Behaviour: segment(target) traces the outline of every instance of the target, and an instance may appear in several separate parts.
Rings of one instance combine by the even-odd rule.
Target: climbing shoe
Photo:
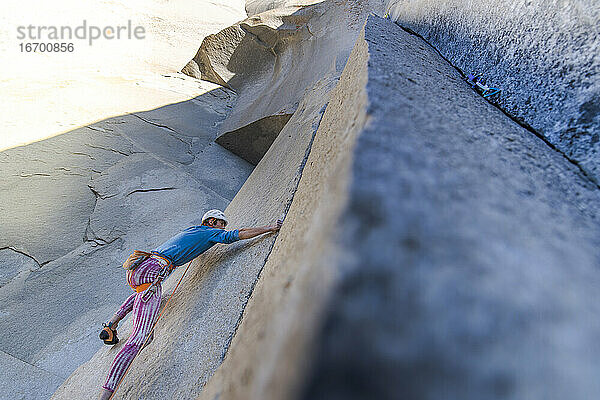
[[[119,340],[117,336],[117,330],[112,328],[112,323],[107,323],[109,324],[103,324],[103,328],[99,335],[99,338],[104,341],[104,343],[108,345],[112,345],[116,344],[120,341]]]

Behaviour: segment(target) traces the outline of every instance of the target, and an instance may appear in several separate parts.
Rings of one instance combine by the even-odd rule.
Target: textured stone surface
[[[293,113],[307,88],[311,87],[317,80],[329,73],[340,74],[368,12],[383,12],[383,1],[375,0],[364,2],[353,0],[340,2],[327,0],[320,2],[311,1],[297,2],[263,2],[249,6],[251,17],[204,39],[196,55],[182,71],[188,75],[225,85],[235,90],[238,96],[237,106],[222,126],[222,133],[238,130],[267,117]]]
[[[356,135],[363,128],[366,118],[366,45],[356,46],[331,96],[317,132],[301,179],[283,227],[261,274],[224,362],[210,380],[198,399],[204,400],[225,399],[295,399],[305,370],[312,337],[318,329],[323,305],[329,294],[337,272],[337,259],[343,256],[332,251],[331,241],[338,235],[337,225],[348,191],[350,159]],[[329,97],[319,88],[315,88],[305,97],[316,111],[320,103]],[[303,127],[291,125],[289,132]]]
[[[178,79],[179,85],[171,85],[169,76],[180,69],[193,55],[204,37],[246,17],[243,0],[114,0],[82,3],[78,0],[60,0],[60,3],[34,0],[5,0],[0,18],[0,25],[4,26],[0,39],[3,78],[0,82],[0,91],[3,95],[3,105],[0,109],[0,150],[26,144],[70,131],[88,124],[126,113],[155,109],[164,105],[182,102],[196,96],[182,89],[189,81]],[[69,38],[66,30],[64,42],[73,43],[74,51],[51,55],[41,51],[23,52],[20,45],[30,42],[46,42],[38,39],[18,40],[17,26],[68,26],[75,30],[85,19],[88,27],[125,26],[129,20],[134,28],[138,26],[144,28],[144,39],[126,39],[98,39],[90,46],[87,39]],[[34,38],[38,34],[33,27]]]
[[[27,399],[49,398],[52,394],[57,386],[65,379],[61,376],[57,375],[49,370],[43,370],[39,368],[28,364],[1,351],[0,352],[0,362],[2,366],[2,370],[3,378],[0,382],[0,390],[3,398],[10,399]]]
[[[292,1],[288,0],[247,0],[245,6],[246,13],[250,17],[256,15],[269,10],[287,6],[290,5],[304,4],[305,5],[317,3],[322,0],[305,1],[305,0]]]
[[[370,16],[364,33],[369,53],[367,93],[369,121],[356,141],[349,204],[341,218],[339,250],[349,258],[340,263],[343,272],[314,355],[315,365],[303,399],[514,399],[533,398],[556,399],[585,399],[599,397],[600,385],[595,377],[600,366],[597,338],[600,334],[599,303],[595,300],[600,282],[600,231],[597,216],[600,203],[600,191],[571,163],[473,92],[460,77],[432,48],[389,21]]]
[[[419,33],[435,47],[454,65],[466,73],[483,73],[490,85],[501,88],[502,92],[493,101],[514,116],[529,124],[569,157],[577,162],[600,184],[600,59],[600,6],[596,0],[561,1],[553,0],[463,2],[458,0],[416,0],[408,2],[393,0],[388,2],[391,16],[401,24]]]
[[[0,249],[0,288],[14,279],[19,275],[25,275],[29,272],[39,268],[39,264],[34,259],[27,255],[9,248]]]
[[[217,248],[203,256],[193,268],[186,284],[176,296],[158,330],[154,352],[141,354],[116,398],[152,398],[179,397],[188,398],[197,395],[221,362],[227,351],[248,300],[273,244],[273,239],[268,237],[251,243]],[[294,60],[291,53],[303,54],[305,43],[287,43],[290,53],[282,64],[278,80],[293,82],[293,86],[275,93],[275,87],[265,87],[272,92],[254,91],[246,92],[234,83],[243,81],[241,76],[233,76],[227,83],[237,90],[237,103],[232,113],[242,113],[247,105],[242,98],[254,95],[252,102],[284,105],[306,93],[305,101],[292,105],[296,111],[227,209],[227,213],[236,226],[244,226],[260,224],[273,219],[289,208],[308,155],[308,150],[324,109],[325,98],[341,68],[335,65],[336,54],[327,53],[331,46],[346,45],[348,52],[357,33],[350,30],[361,25],[360,18],[366,18],[367,8],[352,1],[334,9],[319,8],[297,18],[310,18],[311,29],[322,35],[324,43],[312,43],[313,50],[322,52],[329,60],[325,68],[303,71],[302,64],[315,61],[304,56]],[[85,388],[99,386],[119,346],[113,349],[104,349],[76,371],[55,394],[55,398],[77,398],[85,395]],[[352,143],[350,139],[342,137],[337,141],[331,141],[319,157],[331,160],[334,173],[342,173],[334,168],[336,157],[332,156],[336,143]],[[318,165],[309,166],[316,176],[314,180],[320,184],[319,161]],[[242,46],[239,52],[249,59],[253,56],[251,49]],[[152,384],[140,387],[134,383],[152,376]],[[204,48],[218,47],[211,38],[203,43]],[[313,192],[309,190],[303,195],[304,201],[309,203]],[[338,29],[337,36],[328,37],[329,29]],[[333,211],[341,206],[333,201],[329,206]],[[177,336],[179,341],[161,340],[161,338]],[[342,67],[348,54],[337,60]],[[355,119],[346,117],[343,122],[351,124]],[[310,286],[309,280],[298,286],[303,288]],[[175,374],[180,378],[176,382],[168,378]],[[293,80],[299,74],[305,74],[304,79]],[[127,336],[129,328],[123,327],[123,337]],[[298,229],[306,229],[306,223],[301,222]],[[258,18],[254,23],[261,29]],[[285,68],[292,71],[287,77]],[[326,72],[326,79],[318,78]],[[296,250],[297,258],[303,250]],[[281,355],[276,351],[272,359]],[[341,28],[334,24],[337,18]],[[266,31],[267,38],[274,33]],[[279,16],[287,11],[278,10]],[[340,34],[350,31],[349,36]],[[305,86],[317,82],[314,86]]]
[[[2,253],[19,264],[6,270],[12,280],[0,288],[0,323],[15,329],[19,315],[27,315],[26,326],[43,321],[29,332],[32,344],[7,335],[0,343],[32,366],[44,397],[54,381],[47,371],[68,371],[83,363],[53,395],[56,400],[94,397],[121,345],[101,348],[92,358],[99,316],[106,320],[129,291],[118,264],[130,249],[151,247],[201,216],[197,211],[210,206],[224,207],[236,192],[226,211],[234,227],[269,223],[287,211],[287,218],[279,235],[214,248],[195,261],[158,325],[155,340],[137,359],[115,398],[288,399],[438,398],[451,399],[594,398],[598,395],[596,346],[600,323],[596,322],[600,231],[597,220],[599,191],[575,166],[473,92],[434,50],[389,21],[370,17],[365,36],[353,43],[372,4],[349,1],[301,2],[249,1],[248,14],[259,14],[212,37],[196,56],[189,70],[236,89],[214,89],[191,101],[88,125],[100,135],[89,138],[123,144],[100,171],[85,163],[87,178],[73,183],[82,199],[73,214],[81,244],[74,249],[57,239],[57,258],[37,269],[35,263],[26,265],[28,256],[0,246]],[[229,127],[243,128],[264,117],[294,113],[238,193],[250,166],[213,143],[221,121],[234,109]],[[41,335],[57,325],[72,333],[67,342],[59,335],[40,342]],[[164,285],[167,296],[183,272],[181,268]],[[15,377],[28,369],[4,357]],[[35,241],[22,240],[24,250],[42,253]],[[123,343],[132,328],[128,319],[119,327]],[[32,168],[26,178],[47,179]],[[73,140],[70,150],[91,142]],[[330,91],[345,64],[344,71],[334,91]],[[71,218],[63,211],[57,221]]]

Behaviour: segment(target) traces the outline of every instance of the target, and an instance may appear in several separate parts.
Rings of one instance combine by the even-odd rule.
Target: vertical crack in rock
[[[298,188],[303,171],[309,156],[319,127],[325,111],[329,103],[325,103],[319,112],[320,116],[318,121],[313,124],[312,129],[313,131],[308,145],[305,151],[305,153],[295,176],[295,185],[293,191],[284,208],[283,219],[286,216],[293,202],[294,196]],[[277,240],[276,238],[271,244],[263,261],[262,266],[253,282],[247,295],[234,329],[228,338],[225,346],[225,350],[220,359],[221,363],[226,358],[232,341],[236,334],[244,316],[245,310],[249,300],[252,296],[255,287],[261,277],[263,269],[268,259]]]
[[[337,229],[345,233],[337,243],[345,256],[339,263],[340,278],[332,295],[314,354],[314,363],[301,398],[446,398],[475,399],[597,397],[599,385],[588,378],[598,371],[597,350],[593,344],[600,328],[586,317],[596,311],[596,303],[591,300],[598,287],[598,227],[593,214],[597,209],[599,192],[564,155],[541,142],[476,96],[432,48],[383,19],[369,17],[365,33],[369,49],[367,90],[370,120],[358,138],[354,152],[349,199]],[[403,79],[392,79],[391,72],[402,72]],[[439,87],[446,87],[449,95],[439,96]],[[561,374],[564,365],[570,365],[570,374]]]
[[[91,228],[91,216],[95,210],[98,200],[101,196],[99,192],[97,192],[89,183],[87,187],[91,190],[95,197],[94,204],[93,209],[92,207],[92,212],[88,218],[88,220],[85,231],[84,232],[83,241],[84,243],[88,242],[92,242],[97,243],[95,240],[90,238],[90,234],[92,235],[91,237],[96,237],[92,229]]]
[[[97,191],[90,185],[88,183],[88,187],[96,197],[96,201],[99,199],[105,200],[103,199],[108,199],[115,196],[117,194],[109,195],[103,195],[101,194]],[[95,205],[94,203],[94,209],[95,207],[96,203]]]
[[[110,240],[106,240],[102,238],[97,236],[91,227],[91,217],[90,217],[84,233],[83,242],[86,243],[91,243],[93,247],[109,245],[118,240],[122,240],[120,236],[117,236]]]
[[[584,178],[594,185],[598,189],[600,189],[600,183],[584,168],[581,165],[577,160],[571,158],[552,143],[543,135],[537,131],[530,125],[521,118],[512,114],[503,108],[498,104],[489,99],[485,99],[492,105],[513,121],[543,141],[546,145],[566,159],[570,163],[577,167]],[[423,36],[409,28],[404,26],[397,22],[394,23],[408,33],[419,38],[428,45],[443,59],[451,66],[458,71],[461,76],[466,79],[466,74],[458,67],[447,58],[435,47],[427,40]]]
[[[492,100],[518,119],[524,121],[571,158],[577,161],[596,182],[600,184],[600,141],[593,136],[600,128],[600,108],[594,105],[600,104],[600,86],[597,77],[600,70],[600,60],[597,56],[600,40],[597,8],[592,12],[589,1],[579,0],[570,1],[566,8],[555,2],[530,2],[490,1],[473,3],[467,6],[465,2],[417,0],[411,2],[392,0],[387,3],[388,15],[394,20],[420,34],[457,66],[467,73],[482,73],[486,81],[501,87],[502,92]]]
[[[83,237],[83,243],[91,243],[98,246],[104,246],[112,243],[122,238],[118,236],[108,241],[97,236],[91,227],[91,217],[93,214],[97,205],[98,199],[107,199],[115,196],[115,194],[111,195],[102,195],[97,191],[90,185],[88,183],[88,187],[92,192],[95,196],[95,200],[92,212],[89,217]]]

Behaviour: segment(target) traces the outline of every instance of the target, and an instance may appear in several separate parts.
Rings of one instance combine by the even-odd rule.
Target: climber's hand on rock
[[[277,232],[281,228],[282,220],[278,220],[276,224],[270,225],[266,225],[261,227],[249,228],[243,228],[239,229],[239,239],[249,239],[265,233],[273,232]]]
[[[271,225],[271,230],[272,232],[276,232],[280,230],[281,226],[282,226],[283,220],[279,219],[276,223],[277,224]]]

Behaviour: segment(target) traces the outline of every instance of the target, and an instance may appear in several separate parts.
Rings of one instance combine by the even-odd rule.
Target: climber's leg
[[[104,341],[105,344],[109,345],[113,345],[119,342],[117,335],[117,329],[119,321],[123,319],[126,315],[128,313],[132,310],[135,298],[138,293],[133,293],[121,306],[110,320],[108,323],[104,324],[104,328],[102,330],[99,335],[100,339]]]
[[[112,395],[113,392],[103,388],[100,394],[99,399],[100,400],[109,400]]]
[[[134,303],[137,293],[134,293],[127,298],[127,299],[120,307],[114,315],[109,322],[111,322],[115,328],[119,321],[123,319],[133,308]]]
[[[131,335],[123,347],[116,356],[102,389],[112,392],[115,389],[128,367],[142,347],[147,338],[150,333],[160,307],[161,291],[160,285],[158,285],[157,290],[154,295],[146,301],[141,300],[144,292],[136,294],[133,306],[133,330]]]

